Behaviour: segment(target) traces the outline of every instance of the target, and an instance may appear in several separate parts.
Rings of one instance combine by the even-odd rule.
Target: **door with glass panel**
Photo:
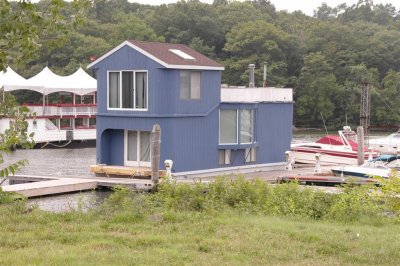
[[[139,167],[141,166],[150,167],[150,131],[143,131],[125,130],[125,166],[135,166]]]

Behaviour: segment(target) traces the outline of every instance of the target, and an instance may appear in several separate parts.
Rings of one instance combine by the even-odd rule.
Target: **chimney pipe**
[[[263,81],[263,86],[264,88],[267,87],[267,62],[264,62],[264,66]]]
[[[249,64],[250,73],[249,76],[249,88],[251,88],[255,87],[254,75],[255,65],[256,64]]]

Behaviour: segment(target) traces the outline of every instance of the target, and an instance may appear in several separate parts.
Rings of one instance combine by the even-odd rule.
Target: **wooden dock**
[[[104,187],[110,188],[119,185],[125,186],[135,190],[146,191],[150,191],[154,185],[152,181],[148,179],[120,178],[94,177],[74,177],[72,176],[58,177],[38,176],[22,175],[17,175],[10,177],[10,185],[2,186],[3,191],[19,193],[27,197],[32,197],[45,196],[57,194],[84,191]]]
[[[103,187],[111,188],[117,185],[125,186],[138,191],[152,191],[154,184],[151,178],[143,178],[142,173],[147,175],[150,173],[135,170],[135,173],[140,173],[141,178],[123,177],[116,178],[95,176],[91,177],[76,177],[72,176],[54,177],[44,176],[18,175],[10,177],[10,185],[2,186],[2,190],[19,193],[27,197],[34,197],[90,190]],[[246,179],[253,179],[257,178],[266,182],[273,183],[277,183],[298,180],[300,184],[306,184],[331,186],[348,182],[357,183],[367,183],[375,181],[364,178],[358,180],[334,176],[330,172],[330,168],[322,168],[322,173],[315,173],[313,166],[302,165],[294,168],[292,171],[282,170],[259,171],[248,173],[232,173],[221,177],[232,178],[242,176]],[[209,175],[210,176],[192,177],[189,178],[179,177],[175,179],[179,183],[209,182],[222,175],[215,176]],[[130,174],[133,169],[124,169],[121,173],[126,174],[125,170]],[[111,171],[116,171],[112,168],[107,168]]]

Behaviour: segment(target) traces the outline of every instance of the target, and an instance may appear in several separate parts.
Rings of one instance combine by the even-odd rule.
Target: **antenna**
[[[328,132],[325,122],[322,112],[320,112],[320,113],[323,123],[326,133],[327,137],[328,136]],[[328,138],[329,140],[330,145],[332,145],[331,142],[330,138]]]
[[[267,87],[267,62],[264,62],[264,66],[263,81],[263,86],[264,88]]]

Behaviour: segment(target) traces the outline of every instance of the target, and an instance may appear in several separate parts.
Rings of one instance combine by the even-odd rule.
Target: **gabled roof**
[[[87,66],[87,68],[90,68],[120,49],[126,45],[132,48],[155,61],[167,68],[178,69],[187,69],[210,70],[224,70],[224,66],[183,44],[177,44],[131,40],[129,41],[125,41],[119,45]]]

